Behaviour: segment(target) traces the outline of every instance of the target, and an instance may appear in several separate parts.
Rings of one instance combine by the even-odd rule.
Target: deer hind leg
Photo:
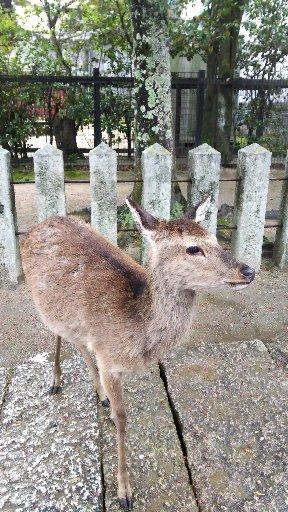
[[[48,391],[50,395],[54,395],[58,393],[61,389],[60,387],[61,371],[60,361],[61,345],[61,338],[60,336],[56,336],[56,345],[55,354],[54,365],[51,382],[51,385]]]
[[[122,381],[119,375],[112,374],[108,371],[104,371],[100,367],[100,375],[103,386],[110,401],[112,412],[112,417],[115,423],[117,432],[118,458],[118,496],[121,507],[126,510],[132,510],[133,506],[132,501],[131,489],[129,481],[129,477],[127,467],[125,448],[126,422],[126,414],[123,399]]]
[[[103,406],[104,407],[109,407],[110,405],[109,399],[107,397],[100,381],[99,372],[97,367],[92,357],[84,346],[76,345],[79,350],[90,372],[96,391]]]

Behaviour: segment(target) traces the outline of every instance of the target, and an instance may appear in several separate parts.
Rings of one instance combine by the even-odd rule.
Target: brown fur
[[[44,322],[55,334],[68,340],[78,347],[90,369],[92,377],[101,400],[108,396],[117,428],[118,446],[118,495],[126,507],[131,507],[131,492],[127,470],[124,444],[126,419],[122,396],[121,374],[141,370],[148,361],[156,360],[191,331],[193,318],[193,303],[196,289],[203,287],[227,286],[231,283],[250,283],[241,273],[241,267],[229,253],[225,253],[218,244],[216,238],[192,220],[158,221],[139,208],[141,218],[145,216],[145,229],[149,231],[152,242],[151,253],[146,270],[127,255],[89,227],[75,220],[59,217],[50,218],[31,231],[23,245],[23,267],[37,308]],[[204,254],[188,255],[185,249],[190,245],[198,245]],[[59,385],[60,376],[59,355],[54,372],[54,384]],[[96,354],[98,370],[95,365],[87,349]],[[57,353],[61,351],[58,338]]]

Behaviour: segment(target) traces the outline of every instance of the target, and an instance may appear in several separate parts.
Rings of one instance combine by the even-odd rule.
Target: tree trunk
[[[63,156],[66,161],[70,154],[81,154],[77,146],[76,138],[77,134],[77,130],[75,120],[70,118],[66,116],[62,117],[56,116],[53,122],[53,131],[56,142],[57,148],[63,150]]]
[[[0,6],[8,10],[12,10],[12,0],[0,0]]]
[[[225,83],[229,84],[229,81],[235,77],[236,57],[238,45],[240,25],[247,0],[236,0],[232,3],[219,2],[214,0],[211,11],[211,15],[218,19],[218,25],[216,33],[216,39],[213,44],[207,59],[207,79],[208,83],[204,108],[204,120],[203,139],[221,152],[222,156],[222,162],[226,163],[230,161],[232,156],[231,145],[230,141],[233,121],[233,88]],[[217,87],[215,82],[216,77],[224,84]]]
[[[203,123],[202,136],[203,141],[214,147],[215,145],[215,140],[217,132],[218,101],[218,87],[216,83],[218,66],[219,50],[218,46],[216,43],[213,47],[213,51],[208,55],[207,62],[207,85],[205,94]]]
[[[133,56],[135,88],[134,87],[135,99],[135,177],[141,180],[141,156],[144,149],[148,146],[156,142],[162,145],[171,152],[173,152],[171,83],[170,59],[168,33],[168,11],[167,0],[130,0],[133,37]],[[135,183],[131,197],[140,202],[142,190],[141,184]],[[176,183],[174,188],[177,192],[179,200],[181,192]]]

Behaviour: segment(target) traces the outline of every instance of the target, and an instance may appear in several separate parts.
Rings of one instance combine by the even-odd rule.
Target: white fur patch
[[[204,202],[199,205],[196,211],[195,222],[198,223],[204,221],[205,219],[206,214],[210,206],[211,202],[211,196],[208,196]]]
[[[141,218],[139,214],[136,209],[132,206],[127,198],[125,198],[125,201],[128,207],[132,214],[134,220],[141,232],[141,233],[147,240],[152,245],[154,241],[153,240],[152,235],[153,231],[146,229],[143,225],[141,221]]]

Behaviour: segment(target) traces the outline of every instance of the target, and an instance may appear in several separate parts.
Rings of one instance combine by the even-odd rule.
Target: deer
[[[185,337],[189,336],[193,328],[195,295],[200,289],[221,288],[237,290],[247,287],[255,278],[255,271],[249,265],[237,261],[229,251],[225,251],[219,244],[216,237],[201,225],[209,207],[209,197],[204,200],[178,220],[162,220],[156,218],[128,197],[126,201],[141,234],[146,241],[148,253],[144,267],[90,226],[79,220],[58,216],[51,217],[39,224],[30,231],[23,244],[23,266],[36,308],[43,322],[56,335],[56,349],[50,393],[55,395],[60,389],[61,370],[60,363],[61,339],[69,340],[79,350],[89,369],[96,391],[103,406],[111,408],[111,416],[116,427],[118,452],[118,496],[120,508],[132,511],[133,505],[125,451],[126,427],[127,421],[123,397],[122,382],[124,376],[142,371],[148,364],[157,362]]]

